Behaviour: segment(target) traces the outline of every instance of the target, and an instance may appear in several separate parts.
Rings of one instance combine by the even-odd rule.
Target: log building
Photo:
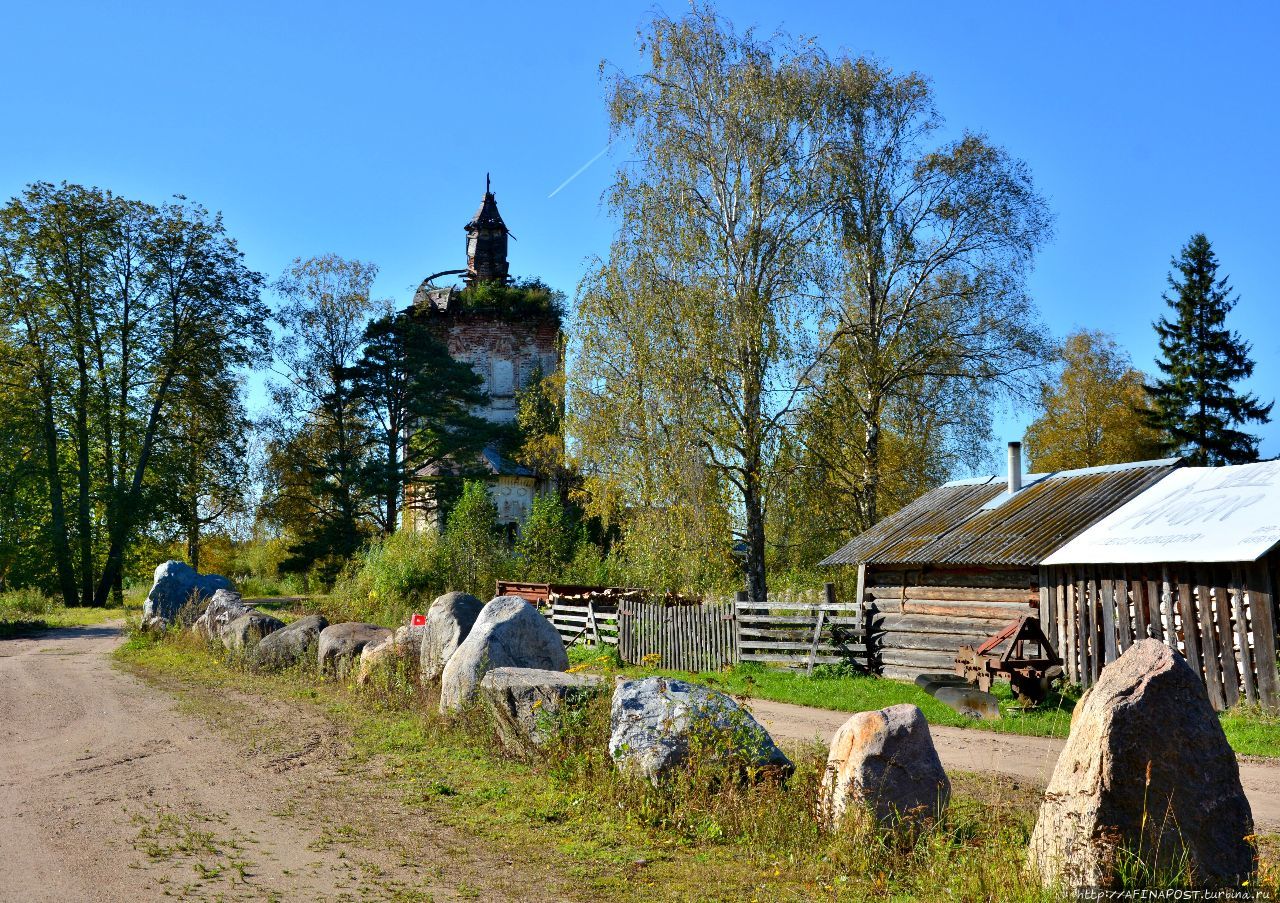
[[[1020,443],[1010,443],[1009,474],[954,481],[934,489],[866,531],[824,560],[822,564],[858,567],[858,598],[874,604],[871,626],[876,635],[879,665],[884,676],[910,679],[922,673],[951,671],[960,645],[976,645],[1020,615],[1041,610],[1041,562],[1056,549],[1166,476],[1179,462],[1171,459],[1022,476]]]

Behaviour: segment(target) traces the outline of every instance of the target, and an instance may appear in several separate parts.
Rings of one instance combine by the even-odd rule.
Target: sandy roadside
[[[0,640],[0,900],[44,901],[188,899],[283,900],[476,899],[564,898],[547,879],[529,886],[530,873],[494,852],[474,850],[453,830],[400,803],[372,774],[354,773],[346,761],[346,741],[320,716],[255,700],[228,705],[228,718],[243,726],[241,731],[214,729],[206,718],[182,713],[175,697],[113,667],[108,655],[122,639],[119,624],[50,631],[29,639]]]

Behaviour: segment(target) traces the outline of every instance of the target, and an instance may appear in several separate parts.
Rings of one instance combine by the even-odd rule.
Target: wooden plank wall
[[[635,601],[622,603],[618,610],[618,646],[621,659],[628,664],[652,664],[664,668],[692,671],[716,671],[737,661],[732,606],[715,604],[693,605],[671,605]]]
[[[1039,594],[1033,569],[990,570],[978,569],[883,570],[867,567],[865,597],[876,608],[869,625],[875,637],[882,675],[907,680],[927,672],[955,672],[955,655],[961,645],[976,646],[1021,615],[1038,610]]]
[[[1207,694],[1215,709],[1222,710],[1241,702],[1260,703],[1271,708],[1280,707],[1276,662],[1275,605],[1270,568],[1266,563],[1210,564],[1173,563],[1152,565],[1085,565],[1042,568],[1041,616],[1051,640],[1056,641],[1070,680],[1088,687],[1098,679],[1101,669],[1139,639],[1152,636],[1180,650],[1206,683]]]

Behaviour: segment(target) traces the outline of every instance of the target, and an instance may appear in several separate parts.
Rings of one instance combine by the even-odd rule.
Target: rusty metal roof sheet
[[[1009,497],[1003,477],[993,477],[945,483],[871,528],[822,561],[823,565],[868,563],[1021,566],[1034,566],[1063,544],[1164,477],[1178,464],[1177,458],[1027,476],[1022,490]]]

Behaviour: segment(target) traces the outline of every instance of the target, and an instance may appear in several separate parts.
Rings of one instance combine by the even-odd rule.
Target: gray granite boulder
[[[950,783],[934,746],[928,724],[919,708],[910,704],[899,704],[879,710],[855,713],[836,733],[832,741],[822,788],[823,811],[830,824],[838,828],[851,811],[869,812],[880,825],[894,825],[904,822],[920,823],[940,815],[950,800]]]
[[[258,644],[252,648],[249,654],[249,662],[253,667],[263,669],[282,669],[290,667],[316,654],[320,634],[329,624],[322,615],[312,615],[300,619],[264,636]]]
[[[181,611],[190,604],[197,609],[210,599],[218,589],[232,590],[233,584],[228,578],[215,574],[201,575],[185,562],[170,560],[159,565],[154,572],[153,585],[144,604],[142,622],[144,627],[161,628],[177,620]]]
[[[531,757],[555,737],[569,714],[582,708],[591,698],[605,691],[604,679],[598,675],[569,673],[529,668],[502,667],[488,671],[480,681],[479,692],[494,720],[500,740],[508,752]]]
[[[419,677],[425,683],[439,680],[448,660],[466,638],[483,607],[483,603],[477,597],[461,592],[448,592],[436,598],[428,610],[421,646]]]
[[[484,606],[466,638],[448,659],[441,676],[440,711],[445,712],[459,710],[472,699],[484,674],[493,668],[512,667],[565,671],[568,667],[568,659],[562,638],[549,621],[532,605],[519,596],[502,596],[494,599]]]
[[[322,675],[342,677],[358,660],[359,655],[368,644],[380,642],[392,635],[392,630],[369,623],[351,622],[328,626],[319,633],[317,658],[319,670]]]
[[[356,684],[363,686],[369,683],[375,671],[397,663],[411,665],[412,670],[417,671],[419,651],[423,628],[417,628],[407,625],[402,625],[390,636],[375,643],[370,643],[361,650]]]
[[[759,775],[789,776],[795,768],[761,725],[730,697],[709,688],[679,680],[653,677],[636,680],[618,680],[611,706],[609,751],[620,771],[645,778],[656,785],[674,770],[687,766],[693,749],[706,758],[702,764],[734,764]]]
[[[220,639],[225,628],[240,617],[253,613],[253,609],[243,601],[241,594],[233,590],[220,589],[215,592],[201,615],[192,626],[193,631],[210,640]]]
[[[219,629],[219,636],[225,648],[230,651],[243,653],[257,645],[264,637],[284,627],[284,623],[276,618],[258,611],[249,611]]]
[[[1029,861],[1048,887],[1116,889],[1124,884],[1124,872],[1170,873],[1185,865],[1191,887],[1239,887],[1253,873],[1255,858],[1251,809],[1241,784],[1238,764],[1200,679],[1181,654],[1156,639],[1142,639],[1107,666],[1074,711],[1069,737],[1050,779],[1030,843]]]

